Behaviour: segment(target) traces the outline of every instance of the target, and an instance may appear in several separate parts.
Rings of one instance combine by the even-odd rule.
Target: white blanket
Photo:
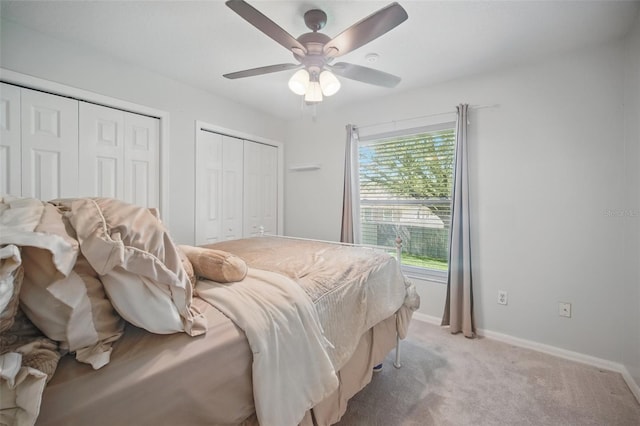
[[[196,288],[199,296],[220,310],[244,330],[253,353],[253,384],[256,413],[261,426],[294,426],[299,424],[306,411],[321,401],[338,387],[338,380],[327,351],[331,345],[325,338],[314,306],[308,296],[296,282],[281,274],[250,268],[247,276],[243,281],[230,284],[222,284],[204,280],[199,281]]]

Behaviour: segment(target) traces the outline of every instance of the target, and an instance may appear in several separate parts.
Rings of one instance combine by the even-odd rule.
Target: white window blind
[[[425,130],[378,139],[372,138],[359,144],[359,173],[361,242],[367,244],[395,247],[395,237],[400,236],[403,241],[403,263],[429,269],[446,270],[447,266],[455,144],[455,130],[452,125],[448,128],[429,131]]]

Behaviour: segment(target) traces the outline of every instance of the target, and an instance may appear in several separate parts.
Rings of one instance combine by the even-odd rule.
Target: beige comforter
[[[404,338],[411,313],[418,308],[419,298],[412,283],[405,279],[395,258],[383,252],[365,247],[283,237],[256,237],[213,244],[208,247],[224,250],[242,257],[250,267],[269,270],[289,277],[300,285],[315,305],[325,335],[333,346],[328,351],[335,369],[339,370],[350,357],[357,343],[355,336],[360,336],[373,325],[398,312],[398,333]]]

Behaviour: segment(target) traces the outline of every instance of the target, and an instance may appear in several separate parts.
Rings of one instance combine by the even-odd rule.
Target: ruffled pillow
[[[108,198],[77,199],[63,204],[71,209],[70,220],[76,231],[82,252],[90,264],[98,273],[114,307],[123,318],[135,325],[153,333],[164,334],[184,331],[191,335],[198,335],[206,332],[206,319],[192,302],[193,290],[181,261],[180,256],[167,231],[159,220],[146,208]]]
[[[96,274],[80,254],[74,232],[58,208],[50,204],[46,204],[40,222],[33,232],[35,241],[28,242],[22,247],[24,271],[24,279],[20,295],[23,310],[29,318],[47,337],[60,343],[62,349],[75,353],[77,360],[92,365],[95,370],[109,363],[112,343],[123,334],[124,323],[114,310]],[[65,262],[55,261],[58,251],[51,251],[53,246],[65,247],[63,252],[72,251],[74,256],[64,255]],[[56,245],[40,243],[53,238],[59,240]]]
[[[79,251],[73,230],[64,219],[60,211],[54,206],[32,198],[19,198],[5,197],[0,202],[0,245],[6,245],[3,250],[11,250],[15,253],[3,261],[3,267],[12,268],[20,261],[24,274],[19,294],[21,306],[31,321],[49,338],[59,342],[64,350],[75,352],[78,360],[89,363],[96,369],[108,363],[111,349],[111,343],[121,335],[124,323],[114,312],[99,283],[87,283],[75,269]],[[16,309],[10,302],[2,310],[2,328],[9,324],[9,318]],[[4,285],[12,280],[13,292],[20,284],[20,275],[8,274],[1,293],[8,293]],[[13,247],[20,247],[21,255],[17,257]]]
[[[245,261],[241,258],[233,254],[224,251],[200,247],[181,245],[179,247],[186,255],[193,266],[193,270],[197,276],[213,281],[221,283],[225,283],[241,281],[246,276],[248,268]]]

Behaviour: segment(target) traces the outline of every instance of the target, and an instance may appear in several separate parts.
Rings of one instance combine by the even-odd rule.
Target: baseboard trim
[[[494,340],[520,347],[533,350],[569,360],[620,373],[634,396],[640,404],[640,386],[634,379],[626,367],[622,364],[572,351],[513,336],[484,329],[476,329],[477,335]],[[413,318],[419,321],[435,325],[441,325],[441,318],[417,312],[414,312]]]
[[[634,395],[640,404],[640,386],[632,376],[626,367],[622,366],[623,370],[624,369],[621,373],[624,379],[631,391]]]
[[[414,319],[431,324],[437,325],[441,325],[441,318],[440,318],[422,313],[418,312],[414,312],[412,316]]]

